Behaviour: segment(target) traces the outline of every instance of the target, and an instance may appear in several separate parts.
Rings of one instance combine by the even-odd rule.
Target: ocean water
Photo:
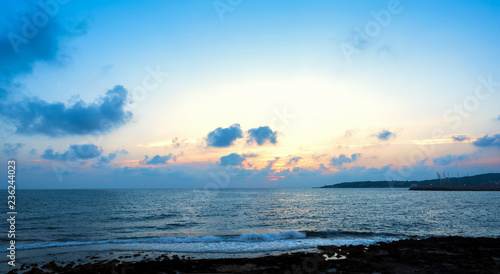
[[[89,254],[151,252],[170,254],[186,254],[194,258],[258,256],[262,255],[314,250],[318,245],[369,244],[381,241],[392,241],[405,238],[454,235],[480,237],[500,237],[500,192],[422,192],[391,188],[387,189],[223,189],[211,191],[187,189],[105,190],[23,190],[16,192],[17,217],[16,226],[16,262],[45,262],[53,259],[70,260]],[[8,231],[6,222],[2,222],[1,230]],[[3,240],[2,247],[5,251],[8,243]]]

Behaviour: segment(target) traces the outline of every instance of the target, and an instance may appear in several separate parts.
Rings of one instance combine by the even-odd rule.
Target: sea
[[[213,258],[252,257],[297,252],[314,252],[320,245],[366,245],[409,238],[424,238],[434,236],[500,237],[500,192],[438,191],[411,191],[397,188],[375,189],[219,189],[215,190],[189,189],[57,190],[19,190],[16,194],[16,265],[27,263],[65,262],[81,260],[122,258],[132,260],[160,254],[186,256],[193,258]],[[2,246],[4,262],[2,268],[7,265],[7,238],[8,224],[5,220],[0,227],[4,232]]]

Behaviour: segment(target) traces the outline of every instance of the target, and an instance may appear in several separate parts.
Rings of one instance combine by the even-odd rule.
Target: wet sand
[[[63,264],[52,262],[42,265],[24,265],[19,270],[13,270],[9,273],[119,273],[127,274],[136,273],[307,273],[500,273],[500,238],[435,237],[421,240],[411,239],[365,246],[322,246],[317,253],[296,253],[256,258],[210,259],[191,259],[187,257],[180,258],[176,255],[170,256],[162,255],[157,257],[147,256],[138,261],[115,260],[103,261],[96,260],[88,263],[74,262]],[[129,257],[140,256],[140,254],[130,254]]]

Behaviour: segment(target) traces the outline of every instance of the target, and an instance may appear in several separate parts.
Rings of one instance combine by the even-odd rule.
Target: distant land
[[[418,186],[470,186],[493,185],[500,185],[500,173],[486,173],[488,174],[483,174],[471,176],[457,177],[440,177],[436,179],[417,181],[369,181],[347,182],[323,186],[319,188],[408,188]]]

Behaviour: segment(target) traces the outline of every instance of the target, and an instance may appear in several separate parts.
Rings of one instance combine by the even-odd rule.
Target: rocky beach
[[[500,238],[468,238],[451,236],[449,237],[433,237],[425,239],[409,239],[386,243],[380,243],[368,246],[358,245],[352,246],[318,246],[318,252],[308,253],[294,253],[256,258],[218,259],[192,259],[188,257],[183,257],[163,255],[149,258],[143,254],[130,254],[140,259],[136,261],[123,261],[116,259],[108,261],[102,260],[97,256],[82,261],[61,263],[51,262],[41,265],[23,265],[18,269],[9,271],[9,273],[159,273],[500,273]]]

